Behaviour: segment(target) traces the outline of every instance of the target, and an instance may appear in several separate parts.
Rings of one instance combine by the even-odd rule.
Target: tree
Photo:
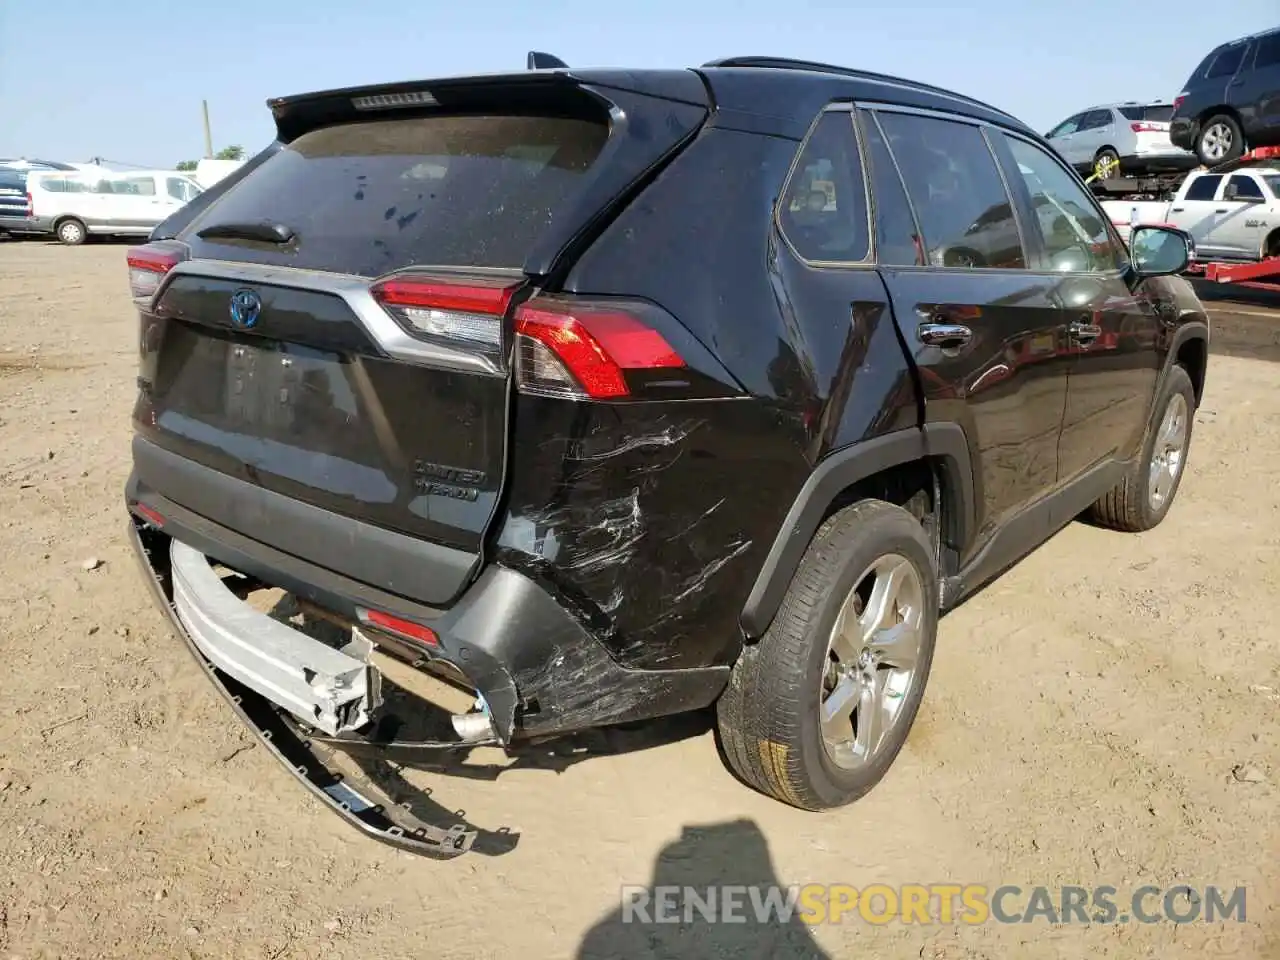
[[[177,163],[175,169],[178,171],[194,171],[197,167],[197,161],[193,160],[184,160]]]
[[[219,150],[216,154],[214,159],[223,160],[243,160],[245,156],[245,152],[243,147],[239,145],[232,145]]]

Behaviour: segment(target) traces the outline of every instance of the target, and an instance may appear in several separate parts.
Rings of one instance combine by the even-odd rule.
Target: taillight
[[[33,196],[28,190],[25,195],[26,199],[26,206],[25,217],[32,217],[34,208],[33,201]]]
[[[1187,98],[1187,94],[1184,93],[1177,96],[1173,102],[1173,108],[1175,115]]]
[[[1164,125],[1158,123],[1142,121],[1144,122],[1135,122],[1130,125],[1131,129],[1134,133],[1153,132],[1163,132],[1165,129]]]
[[[645,318],[651,306],[625,302],[579,301],[569,297],[538,296],[518,307],[515,315],[517,384],[523,392],[595,399],[624,399],[633,393],[628,374],[686,368],[685,360]]]
[[[502,323],[512,297],[520,284],[507,279],[456,280],[431,277],[394,277],[373,284],[371,294],[400,324],[408,333],[425,339],[446,341],[455,346],[479,348],[489,353],[500,353],[503,344]]]
[[[127,255],[130,289],[133,299],[141,305],[149,302],[157,290],[163,277],[175,266],[184,259],[183,254],[173,248],[149,244],[128,249]]]

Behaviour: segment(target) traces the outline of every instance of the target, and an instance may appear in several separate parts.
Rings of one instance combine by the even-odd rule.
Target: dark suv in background
[[[689,70],[544,70],[330,91],[271,101],[278,141],[168,221],[128,257],[142,353],[127,504],[133,538],[163,607],[236,709],[320,796],[368,831],[420,850],[451,842],[326,770],[325,750],[400,753],[495,742],[513,751],[545,737],[716,705],[725,756],[744,782],[803,809],[846,804],[874,786],[901,748],[924,695],[940,615],[1084,511],[1117,530],[1147,530],[1166,516],[1183,473],[1206,367],[1207,318],[1183,279],[1190,241],[1172,228],[1136,227],[1130,255],[1082,182],[1029,127],[991,106],[916,82],[817,64],[743,57]],[[421,731],[422,700],[402,695],[431,672],[465,686],[474,708],[453,713],[445,738]],[[289,617],[265,615],[245,597],[266,586],[294,598]]]
[[[1175,111],[1171,122],[1170,139],[1177,146],[1194,152],[1202,164],[1211,166],[1238,158],[1251,148],[1280,145],[1280,28],[1226,43],[1214,49],[1194,70],[1175,101]]]

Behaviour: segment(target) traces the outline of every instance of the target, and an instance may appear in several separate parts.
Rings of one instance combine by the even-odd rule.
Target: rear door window
[[[880,111],[879,120],[902,175],[921,228],[932,266],[1025,269],[1027,262],[1013,209],[995,160],[980,130],[973,125],[928,117]]]
[[[851,112],[830,110],[821,116],[802,148],[787,182],[780,205],[779,215],[782,231],[800,256],[811,262],[858,262],[867,258],[869,251],[869,234],[865,190],[854,133]]]
[[[1256,69],[1280,66],[1280,32],[1261,37],[1256,40],[1257,51],[1255,55],[1254,65]]]
[[[214,203],[182,233],[197,255],[265,262],[374,277],[409,265],[520,267],[542,230],[577,192],[608,138],[607,124],[580,119],[520,116],[440,116],[343,124],[311,131],[292,141]],[[266,222],[289,227],[297,237],[286,250],[254,242],[201,240],[195,235],[208,225]]]
[[[1236,73],[1240,66],[1248,45],[1242,42],[1223,49],[1210,62],[1204,74],[1205,79],[1231,78]]]
[[[910,204],[896,166],[874,115],[863,112],[861,120],[869,160],[875,224],[877,262],[883,265],[925,266],[925,252]]]
[[[1234,190],[1234,199],[1243,200],[1253,199],[1260,200],[1265,199],[1261,189],[1251,177],[1236,175],[1230,178],[1228,185],[1228,191]]]

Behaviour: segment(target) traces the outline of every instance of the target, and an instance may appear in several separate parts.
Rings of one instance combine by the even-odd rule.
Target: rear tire
[[[1235,118],[1228,114],[1217,114],[1210,117],[1202,126],[1196,139],[1195,152],[1201,163],[1207,166],[1212,166],[1236,159],[1243,155],[1246,145],[1242,130]]]
[[[921,703],[933,655],[938,620],[938,587],[931,547],[919,520],[904,509],[882,501],[867,500],[837,512],[822,525],[807,550],[770,627],[755,645],[745,647],[717,707],[718,728],[726,761],[744,782],[770,796],[801,809],[818,810],[845,805],[864,795],[882,779],[905,742]]]
[[[1158,413],[1148,429],[1140,457],[1134,462],[1120,483],[1089,508],[1088,515],[1091,520],[1110,529],[1128,532],[1145,531],[1158,525],[1168,513],[1184,475],[1189,451],[1196,404],[1194,389],[1189,375],[1182,366],[1173,366],[1167,376],[1156,407]]]
[[[87,240],[87,230],[83,222],[75,218],[68,218],[57,224],[56,235],[59,241],[65,245],[81,245]]]
[[[1093,167],[1093,173],[1099,180],[1107,180],[1114,179],[1120,176],[1120,157],[1113,148],[1103,148],[1095,157]]]

